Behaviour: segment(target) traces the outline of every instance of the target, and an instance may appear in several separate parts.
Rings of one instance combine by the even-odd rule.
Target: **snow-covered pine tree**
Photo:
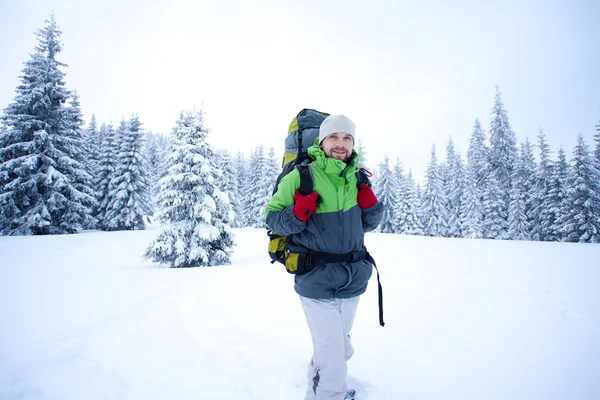
[[[83,136],[86,170],[93,178],[98,167],[99,153],[101,142],[101,138],[99,133],[95,114],[93,114],[88,127],[83,130]]]
[[[408,183],[404,175],[403,166],[397,157],[393,172],[395,179],[398,184],[398,189],[396,193],[396,197],[393,212],[394,217],[392,223],[393,227],[392,232],[399,234],[403,234],[405,231],[405,221],[406,211],[408,207],[409,194],[408,187]]]
[[[511,199],[508,210],[508,227],[507,238],[511,240],[530,240],[530,228],[526,212],[527,208],[526,202],[527,184],[530,172],[525,164],[527,161],[527,146],[524,142],[522,149],[521,156],[517,158],[517,163],[513,170],[513,175],[511,179],[512,186],[510,196]]]
[[[579,134],[577,144],[573,152],[572,167],[572,175],[567,188],[567,203],[568,207],[564,220],[563,229],[565,241],[571,242],[600,243],[600,172],[595,165],[596,164],[589,152],[587,144],[583,141],[583,136]]]
[[[234,160],[236,184],[239,201],[239,205],[233,205],[234,209],[236,223],[236,227],[244,227],[249,226],[248,221],[247,209],[248,203],[248,175],[247,171],[248,167],[248,162],[245,158],[244,154],[240,151]]]
[[[446,208],[447,200],[443,187],[442,180],[437,160],[435,145],[432,146],[431,158],[427,170],[427,180],[425,188],[422,195],[422,202],[421,209],[424,234],[427,236],[444,237],[448,235],[448,213]]]
[[[268,192],[268,187],[271,182],[267,180],[269,175],[267,161],[264,154],[264,146],[258,145],[252,153],[250,160],[248,183],[248,225],[257,228],[264,228],[263,213],[266,205],[272,196],[272,192]]]
[[[535,186],[534,192],[532,198],[532,203],[533,207],[532,214],[533,218],[530,220],[531,226],[531,236],[532,240],[552,240],[547,238],[549,235],[550,227],[552,223],[549,218],[549,213],[552,206],[549,194],[550,186],[550,181],[552,177],[552,167],[550,159],[550,147],[547,142],[543,129],[540,127],[538,133],[539,160],[539,165],[536,169]]]
[[[520,240],[531,240],[531,230],[533,225],[539,220],[539,216],[535,214],[536,206],[536,194],[537,190],[536,183],[537,168],[533,152],[532,145],[527,137],[521,144],[521,149],[518,158],[520,158],[517,163],[518,167],[518,174],[521,186],[519,190],[523,196],[525,208],[524,210],[527,220],[527,227],[530,231],[525,235],[526,239],[517,239]],[[513,202],[513,197],[515,186],[511,186],[511,202]],[[513,174],[513,178],[518,175]],[[510,222],[509,227],[510,230]]]
[[[168,153],[168,151],[170,144],[170,136],[159,134],[155,134],[155,138],[157,147],[157,153],[160,161],[157,165],[158,175],[159,180],[167,174],[166,158]]]
[[[595,135],[594,133],[595,148],[594,152],[595,158],[600,165],[600,121],[599,124],[595,125],[596,131]]]
[[[491,172],[495,174],[498,188],[505,203],[505,210],[510,203],[511,181],[512,174],[518,155],[516,141],[516,137],[509,122],[508,115],[504,107],[501,97],[501,93],[498,87],[496,87],[495,101],[492,112],[492,116],[490,132],[490,140],[491,146],[489,154]]]
[[[95,114],[92,114],[89,125],[85,132],[86,138],[91,141],[96,141],[98,142],[96,146],[94,146],[97,151],[100,148],[101,144],[101,140],[97,140],[102,138],[99,136],[99,132],[98,123]]]
[[[423,235],[422,225],[421,225],[418,211],[420,207],[420,203],[417,197],[415,183],[410,170],[406,176],[403,175],[402,166],[398,160],[395,169],[396,179],[400,182],[394,209],[394,233],[400,234],[419,235]]]
[[[143,156],[144,136],[141,123],[135,114],[126,124],[123,120],[119,129],[122,138],[117,159],[115,174],[111,182],[112,190],[109,194],[109,202],[103,224],[103,228],[107,230],[145,230],[144,216],[153,214],[151,206],[146,162]]]
[[[220,156],[218,168],[222,173],[221,178],[217,183],[217,185],[221,191],[227,194],[234,214],[235,216],[231,222],[230,225],[235,228],[242,227],[241,220],[238,220],[235,210],[240,210],[240,198],[237,185],[236,169],[230,153],[226,150],[222,150],[216,153]]]
[[[278,177],[282,171],[282,167],[281,167],[275,152],[275,147],[271,146],[267,155],[266,164],[267,162],[267,169],[265,178],[268,183],[267,194],[269,197],[273,194],[276,182]]]
[[[477,186],[478,172],[469,164],[466,169],[465,183],[461,198],[461,205],[460,218],[462,230],[462,237],[467,238],[479,239],[483,237],[483,213],[482,198],[478,184]]]
[[[422,222],[421,207],[421,192],[420,185],[415,183],[411,170],[410,168],[405,180],[409,193],[410,191],[409,201],[407,204],[405,220],[405,233],[409,235],[417,235],[422,236],[424,233]]]
[[[396,204],[397,193],[399,189],[399,186],[394,175],[390,169],[388,156],[385,154],[383,159],[379,166],[377,184],[375,187],[375,194],[378,200],[383,206],[383,215],[378,230],[383,233],[394,233],[394,208]]]
[[[363,142],[359,137],[358,142],[358,144],[356,148],[357,154],[358,154],[360,167],[364,168],[368,170],[370,169],[368,163],[368,157],[367,159],[368,152],[367,152]]]
[[[462,237],[462,230],[460,216],[462,192],[463,192],[465,183],[464,168],[460,154],[454,150],[454,144],[451,136],[447,145],[446,169],[446,180],[444,189],[447,197],[448,225],[449,229],[448,234],[449,237]]]
[[[503,194],[498,185],[496,175],[492,173],[487,175],[484,184],[482,201],[483,213],[483,237],[490,239],[506,239],[507,233],[507,212],[506,205]]]
[[[403,166],[398,157],[397,156],[396,161],[396,162],[393,168],[392,173],[393,177],[398,189],[396,193],[397,197],[400,192],[400,188],[402,187],[402,183],[405,179]]]
[[[450,224],[451,214],[451,200],[450,196],[451,188],[452,183],[451,180],[452,169],[455,162],[456,152],[454,148],[454,144],[451,136],[450,135],[446,147],[446,159],[439,166],[440,173],[442,177],[442,182],[444,193],[446,197],[447,202],[445,206],[448,213],[448,223],[449,225],[448,236],[451,237],[450,232],[451,228]]]
[[[10,139],[11,131],[8,127],[4,125],[4,121],[0,119],[0,164],[2,164],[5,160],[5,159],[1,157],[6,157],[8,153],[2,150],[7,147],[10,142],[11,138]]]
[[[97,220],[93,215],[93,211],[97,206],[93,184],[93,172],[89,172],[91,166],[88,161],[89,149],[86,143],[83,126],[84,124],[83,116],[80,107],[79,96],[76,91],[73,92],[70,100],[70,104],[66,109],[62,122],[65,132],[65,139],[61,141],[57,141],[57,147],[65,154],[69,154],[76,163],[72,163],[70,167],[70,172],[71,182],[73,186],[81,195],[80,200],[87,205],[85,211],[79,207],[73,207],[67,211],[64,219],[76,223],[81,222],[81,226],[85,229],[92,229],[96,227]]]
[[[558,150],[558,160],[551,165],[551,175],[549,183],[547,199],[545,203],[548,211],[544,216],[543,223],[548,225],[548,230],[544,239],[547,241],[561,241],[563,237],[562,227],[567,214],[567,210],[569,206],[567,203],[567,187],[569,180],[569,170],[565,153],[562,147]]]
[[[463,237],[463,228],[461,218],[460,216],[461,212],[463,195],[466,184],[466,175],[465,166],[461,154],[457,152],[455,172],[452,176],[456,183],[453,185],[453,189],[451,193],[452,199],[452,203],[456,211],[456,212],[449,221],[449,225],[455,226],[459,228],[453,233],[458,237]]]
[[[421,186],[420,182],[416,182],[416,194],[418,199],[418,203],[421,204],[422,204],[423,194],[422,186]]]
[[[168,173],[160,180],[159,209],[156,215],[158,221],[167,225],[146,250],[144,257],[160,263],[169,264],[170,268],[212,266],[229,264],[234,242],[229,224],[234,217],[227,195],[218,188],[217,182],[221,177],[221,172],[216,168],[213,152],[206,141],[208,132],[204,125],[203,112],[191,111],[183,111],[172,132],[172,138],[167,159]]]
[[[156,135],[151,131],[147,131],[144,136],[143,156],[146,162],[147,172],[147,176],[149,187],[149,192],[153,194],[158,194],[158,178],[161,161],[162,161],[158,152],[156,140]],[[151,196],[152,204],[157,200],[157,196]]]
[[[115,131],[111,122],[109,125],[103,124],[100,129],[100,135],[102,139],[99,151],[99,156],[97,169],[94,178],[93,184],[96,196],[97,204],[94,214],[98,221],[97,227],[104,230],[108,229],[106,217],[106,213],[110,200],[109,194],[113,192],[113,186],[116,168],[118,149],[115,143]]]
[[[479,119],[476,119],[474,125],[467,154],[467,165],[471,168],[471,172],[475,174],[475,184],[477,188],[484,188],[484,182],[490,169],[489,164],[489,148],[485,145],[486,136],[484,131],[481,126]]]
[[[168,144],[168,137],[160,134],[156,134],[150,131],[145,134],[144,156],[148,171],[147,175],[150,189],[149,190],[152,207],[154,209],[158,199],[159,185],[158,183],[161,178],[166,175],[166,155]]]
[[[52,14],[45,27],[37,31],[38,42],[33,53],[22,71],[21,82],[17,87],[15,101],[5,109],[2,121],[8,134],[4,134],[1,141],[0,161],[0,233],[8,235],[51,234],[74,233],[90,224],[91,209],[94,203],[88,185],[89,177],[82,164],[79,151],[82,147],[79,120],[80,113],[76,98],[69,104],[72,94],[66,87],[64,79],[65,74],[61,69],[67,65],[57,60],[57,55],[62,51],[61,33]]]
[[[166,175],[166,170],[165,161],[166,156],[165,149],[162,148],[161,139],[163,135],[153,133],[152,131],[148,131],[145,135],[144,144],[144,155],[148,169],[148,177],[151,182],[154,182],[153,186],[157,187],[157,182],[162,176]]]

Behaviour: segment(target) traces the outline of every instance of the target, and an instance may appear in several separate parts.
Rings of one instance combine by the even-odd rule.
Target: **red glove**
[[[304,196],[300,192],[298,188],[295,193],[295,203],[293,208],[293,212],[296,217],[301,221],[306,222],[315,212],[317,207],[318,193],[314,191],[308,195]]]
[[[377,203],[377,199],[371,188],[365,183],[361,183],[358,190],[357,201],[359,206],[364,209],[370,208]]]

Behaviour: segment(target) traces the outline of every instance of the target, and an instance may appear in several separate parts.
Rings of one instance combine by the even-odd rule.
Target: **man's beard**
[[[346,162],[349,160],[350,156],[350,152],[346,149],[335,149],[335,148],[330,150],[330,154],[329,157],[332,158],[339,159],[342,161]],[[334,153],[334,151],[337,151],[344,152],[344,154],[338,153]],[[340,157],[342,158],[337,158]]]

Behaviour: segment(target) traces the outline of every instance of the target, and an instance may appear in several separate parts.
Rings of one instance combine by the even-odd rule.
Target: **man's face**
[[[321,147],[327,157],[338,159],[347,162],[352,154],[352,151],[354,143],[353,138],[350,134],[344,133],[333,133],[326,137],[321,143]]]

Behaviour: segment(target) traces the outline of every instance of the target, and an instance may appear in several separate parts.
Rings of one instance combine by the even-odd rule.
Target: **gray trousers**
[[[308,385],[305,400],[343,400],[348,389],[346,381],[348,369],[347,362],[352,356],[354,352],[349,335],[356,313],[359,297],[344,299],[311,299],[300,296],[301,303],[305,312],[313,343],[313,355],[308,367]]]

